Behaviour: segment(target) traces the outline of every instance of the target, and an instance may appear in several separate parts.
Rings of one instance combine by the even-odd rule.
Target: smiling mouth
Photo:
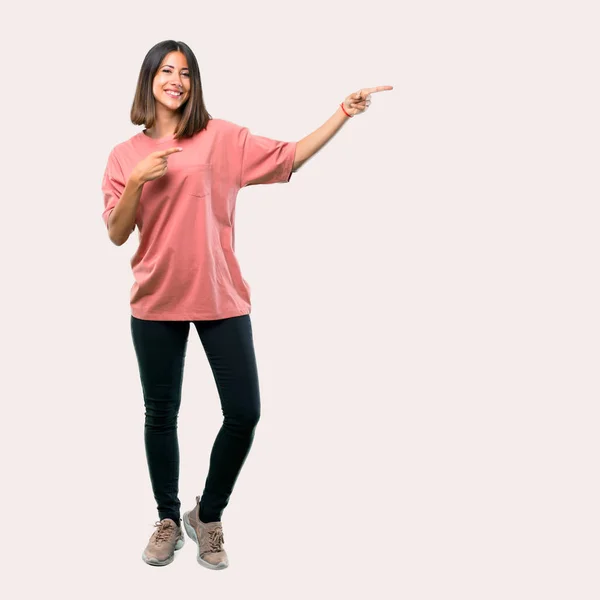
[[[181,97],[182,93],[183,92],[176,92],[168,90],[168,91],[164,92],[171,97],[177,98]]]

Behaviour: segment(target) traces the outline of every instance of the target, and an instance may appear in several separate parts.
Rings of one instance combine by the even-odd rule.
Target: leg
[[[227,505],[235,483],[251,447],[254,436],[254,431],[260,416],[260,401],[258,375],[254,349],[250,315],[241,316],[213,321],[199,321],[194,323],[197,329],[211,367],[219,393],[224,420],[213,446],[205,489],[200,502],[200,519],[205,523],[220,521],[223,510]]]
[[[150,321],[138,319],[131,316],[131,330],[138,362],[144,398],[145,411],[144,440],[147,460],[151,482],[160,520],[170,518],[179,524],[180,520],[180,502],[178,496],[179,464],[179,450],[177,434],[177,419],[180,405],[184,363],[189,331],[189,322],[177,321]]]

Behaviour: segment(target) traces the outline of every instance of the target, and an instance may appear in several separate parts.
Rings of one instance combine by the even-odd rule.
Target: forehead
[[[188,68],[187,60],[184,54],[177,51],[173,51],[165,56],[160,65],[168,64],[172,65],[176,68]]]

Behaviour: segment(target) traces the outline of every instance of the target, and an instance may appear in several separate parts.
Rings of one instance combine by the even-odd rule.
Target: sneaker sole
[[[147,557],[144,550],[142,556],[142,560],[147,564],[153,566],[165,566],[172,563],[174,559],[175,555],[174,553],[168,558],[164,561],[160,561]],[[176,542],[174,549],[176,551],[180,549],[184,546],[185,539],[183,535],[182,538]]]
[[[197,562],[203,566],[209,569],[214,570],[221,570],[227,568],[229,564],[219,563],[218,565],[214,565],[204,560],[200,557],[200,548],[195,530],[191,525],[189,521],[189,511],[184,513],[182,521],[184,526],[184,529],[188,536],[196,543],[198,548],[197,555]]]

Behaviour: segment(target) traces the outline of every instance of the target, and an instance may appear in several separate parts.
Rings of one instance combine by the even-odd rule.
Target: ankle
[[[213,522],[217,522],[221,521],[219,517],[215,515],[205,514],[201,512],[200,513],[200,521],[205,524]]]

